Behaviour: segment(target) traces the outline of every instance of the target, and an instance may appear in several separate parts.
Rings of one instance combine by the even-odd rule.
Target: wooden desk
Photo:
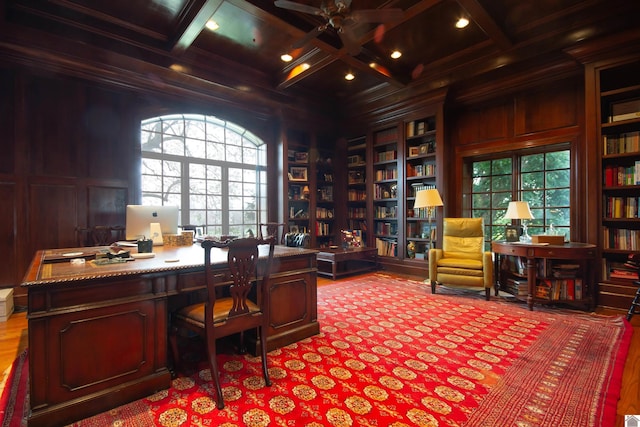
[[[493,241],[492,250],[495,254],[495,272],[498,286],[502,286],[504,270],[500,259],[502,255],[526,258],[526,276],[528,287],[527,304],[532,311],[534,302],[545,303],[564,303],[574,305],[580,305],[592,310],[594,303],[594,264],[596,257],[596,246],[592,244],[570,242],[563,245],[527,244],[512,242],[505,242]],[[579,267],[576,271],[576,277],[582,279],[583,288],[582,292],[583,296],[580,300],[544,298],[536,297],[536,286],[542,280],[558,280],[559,278],[553,275],[550,268],[542,267],[542,263],[546,263],[551,259],[553,267],[555,261],[576,263]],[[540,269],[543,273],[539,274]]]
[[[373,271],[377,270],[377,248],[362,247],[345,249],[341,248],[324,248],[320,249],[317,255],[318,267],[318,274],[330,277],[334,280],[339,277],[360,272]],[[322,267],[328,263],[330,267],[329,271]]]
[[[204,290],[203,249],[198,244],[187,247],[154,247],[154,258],[100,266],[89,260],[97,252],[105,248],[77,248],[37,251],[22,284],[28,291],[29,362],[31,411],[28,422],[30,427],[67,424],[149,395],[170,386],[171,376],[168,367],[168,316],[172,309],[200,298]],[[270,284],[271,318],[267,344],[269,351],[319,333],[317,315],[316,250],[276,246]],[[226,251],[212,249],[212,267],[224,272],[226,268]],[[82,251],[80,256],[89,259],[85,264],[73,265],[65,254]]]

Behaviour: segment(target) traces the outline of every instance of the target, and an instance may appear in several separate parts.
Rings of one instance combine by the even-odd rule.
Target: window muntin
[[[513,153],[507,157],[477,160],[470,160],[471,178],[470,195],[472,217],[483,217],[485,221],[487,245],[492,240],[505,240],[505,225],[511,224],[511,220],[504,219],[509,201],[522,200],[529,202],[534,219],[527,222],[530,234],[541,234],[547,231],[551,223],[557,231],[568,238],[570,234],[570,197],[571,187],[570,150],[556,147],[540,153]]]
[[[143,120],[141,127],[141,140],[142,156],[141,169],[142,205],[176,205],[180,208],[181,224],[203,225],[208,235],[245,235],[249,229],[256,233],[258,223],[266,220],[266,146],[259,138],[240,126],[211,116],[195,115],[170,115]]]

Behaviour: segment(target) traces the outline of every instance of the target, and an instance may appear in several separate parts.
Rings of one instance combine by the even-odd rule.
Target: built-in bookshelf
[[[411,259],[423,260],[428,259],[428,251],[435,242],[435,231],[434,210],[432,210],[432,221],[429,221],[427,208],[413,208],[417,191],[428,188],[435,188],[436,182],[436,116],[431,116],[405,122],[405,177],[404,190],[406,211],[405,218],[405,226],[406,258]]]
[[[287,204],[286,217],[289,231],[310,232],[311,219],[310,210],[311,190],[309,177],[310,169],[310,137],[307,133],[300,131],[289,130],[287,134],[287,193]]]
[[[375,243],[378,250],[378,255],[384,257],[398,257],[398,154],[399,136],[398,128],[394,126],[374,132],[373,143],[373,189],[372,193],[373,205],[373,231],[375,238]]]
[[[600,285],[600,295],[618,294],[621,307],[626,305],[624,301],[626,294],[629,301],[637,288],[638,270],[631,264],[627,263],[629,255],[640,252],[640,217],[638,213],[638,206],[640,190],[640,73],[640,58],[624,63],[608,64],[595,69],[595,78],[597,82],[599,102],[598,134],[601,142],[601,180],[602,198],[601,213],[602,217],[601,248],[602,259]],[[615,305],[614,297],[611,304],[605,301],[604,305]]]
[[[366,167],[367,143],[365,136],[347,140],[347,228],[350,230],[360,230],[363,244],[367,245],[368,239],[367,208],[367,186]]]
[[[334,245],[337,233],[335,222],[334,176],[333,158],[334,152],[321,149],[316,151],[317,155],[315,161],[315,219],[314,223],[315,231],[315,247],[322,248]]]

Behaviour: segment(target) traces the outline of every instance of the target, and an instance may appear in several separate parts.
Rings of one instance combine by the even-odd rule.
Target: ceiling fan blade
[[[302,4],[287,0],[276,0],[273,4],[277,7],[300,12],[305,13],[322,16],[324,12],[320,9],[312,6]]]
[[[338,32],[338,34],[343,44],[349,55],[354,56],[358,55],[361,51],[361,47],[358,42],[355,35],[352,30],[352,26],[346,26],[341,28]]]
[[[402,19],[404,15],[404,11],[401,9],[370,9],[366,10],[356,10],[351,13],[350,18],[357,23],[382,23]]]
[[[327,27],[326,25],[322,25],[317,27],[313,30],[309,32],[302,38],[296,42],[291,46],[295,49],[298,49],[303,47],[307,44],[314,38],[324,31]]]

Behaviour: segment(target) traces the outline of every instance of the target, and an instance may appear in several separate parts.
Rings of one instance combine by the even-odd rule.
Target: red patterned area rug
[[[497,300],[490,302],[468,295],[432,294],[424,283],[373,273],[318,288],[318,312],[321,331],[319,335],[269,353],[269,365],[273,386],[264,387],[259,358],[227,355],[220,362],[226,408],[217,411],[212,395],[213,387],[208,369],[203,368],[194,375],[175,379],[170,389],[74,424],[79,427],[108,426],[306,426],[448,426],[597,427],[614,426],[622,373],[632,329],[623,317],[607,317],[542,309],[528,310],[524,305]],[[25,421],[21,413],[12,418],[18,424],[5,424],[14,427]]]

